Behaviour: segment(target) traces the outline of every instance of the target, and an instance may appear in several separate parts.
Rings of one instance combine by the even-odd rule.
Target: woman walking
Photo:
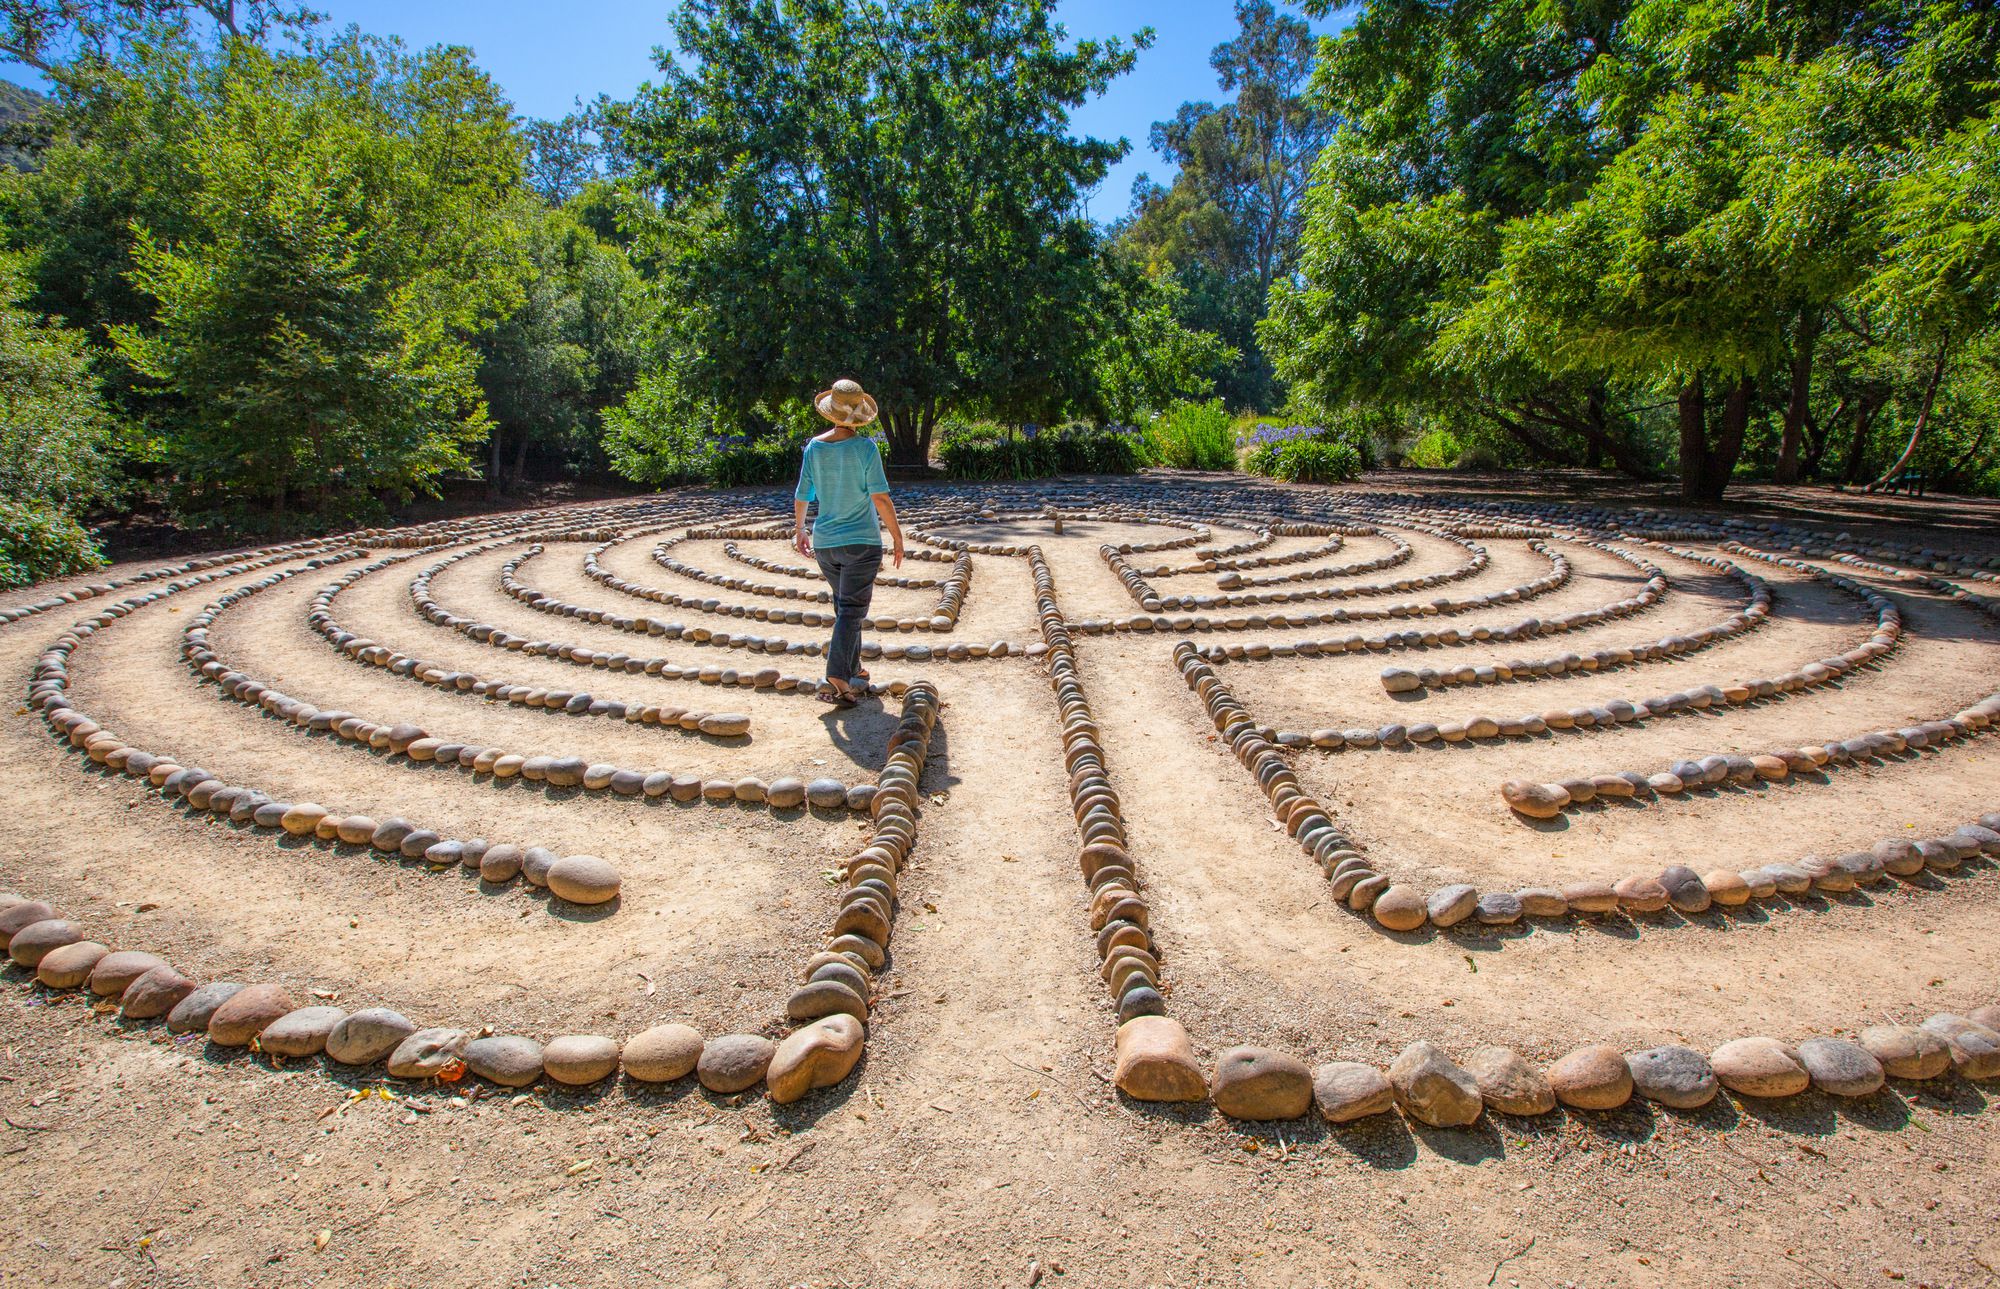
[[[878,414],[877,404],[855,381],[843,379],[814,398],[814,408],[834,426],[807,443],[794,502],[795,544],[800,553],[814,556],[831,589],[836,621],[827,651],[826,679],[816,694],[822,701],[849,708],[866,694],[869,677],[859,664],[861,622],[867,614],[883,554],[881,528],[886,527],[892,539],[894,567],[902,567],[904,542],[876,444],[856,434],[857,428],[873,422]],[[818,511],[809,531],[806,522],[808,505],[817,501]]]

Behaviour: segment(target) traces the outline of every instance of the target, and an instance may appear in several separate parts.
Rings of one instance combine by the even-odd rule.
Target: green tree
[[[385,496],[400,496],[466,464],[465,451],[488,427],[476,380],[477,355],[465,338],[516,307],[525,266],[506,210],[520,182],[518,149],[502,99],[462,48],[407,55],[397,45],[351,36],[303,57],[276,57],[241,42],[227,46],[220,92],[188,130],[186,171],[195,177],[185,225],[174,240],[140,226],[133,280],[158,306],[151,321],[112,328],[119,350],[146,383],[150,455],[171,473],[176,506],[187,518],[258,526],[288,524],[293,506],[304,506],[320,522],[374,514]]]
[[[1067,114],[1132,66],[1133,52],[1123,42],[1067,41],[1045,0],[689,0],[672,20],[679,57],[613,123],[644,177],[668,202],[661,280],[669,296],[669,350],[688,356],[676,379],[739,419],[808,395],[837,374],[860,376],[880,400],[895,461],[924,461],[939,417],[955,407],[1017,412],[1050,402],[1052,389],[1075,389],[1096,345],[1098,323],[1086,311],[1099,296],[1096,236],[1079,209],[1079,194],[1097,184],[1125,144],[1071,136]]]
[[[0,587],[12,587],[93,567],[103,561],[79,520],[114,494],[117,472],[113,443],[114,423],[99,398],[83,336],[30,313],[21,306],[27,290],[14,263],[0,261]]]
[[[140,35],[174,30],[195,38],[205,30],[219,40],[239,39],[262,42],[275,36],[302,36],[322,22],[324,16],[302,5],[278,0],[0,0],[0,56],[61,79],[79,63],[103,63],[115,57],[124,43]]]
[[[494,423],[489,436],[487,478],[499,490],[521,481],[534,457],[544,474],[597,469],[603,466],[602,416],[634,388],[655,323],[655,297],[621,250],[602,241],[567,210],[528,210],[515,216],[525,231],[529,272],[520,306],[477,341],[481,359],[479,378]]]
[[[1223,396],[1231,405],[1267,408],[1282,400],[1271,368],[1257,341],[1255,326],[1265,315],[1271,284],[1294,270],[1305,195],[1314,162],[1334,129],[1335,118],[1306,96],[1315,41],[1305,21],[1277,14],[1269,0],[1237,0],[1238,37],[1215,47],[1211,60],[1223,87],[1237,96],[1219,107],[1207,102],[1185,102],[1173,119],[1153,125],[1152,146],[1179,168],[1171,187],[1153,184],[1143,175],[1135,185],[1132,211],[1115,234],[1157,268],[1172,272],[1179,284],[1179,315],[1191,328],[1219,333],[1242,357],[1220,381]]]

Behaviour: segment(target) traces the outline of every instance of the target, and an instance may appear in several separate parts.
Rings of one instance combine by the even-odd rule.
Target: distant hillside
[[[48,98],[37,92],[0,79],[0,165],[17,170],[35,169],[40,151],[47,145],[48,136],[43,114]]]

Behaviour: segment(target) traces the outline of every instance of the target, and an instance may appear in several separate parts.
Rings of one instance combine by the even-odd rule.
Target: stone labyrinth
[[[1985,1104],[1977,1081],[2000,1076],[1992,863],[1999,856],[2000,560],[1649,511],[1438,503],[1254,484],[1133,483],[904,490],[910,560],[881,576],[866,651],[875,700],[842,712],[812,700],[831,609],[815,570],[790,547],[785,495],[692,494],[346,535],[168,566],[0,608],[0,657],[24,701],[8,728],[11,792],[39,841],[0,858],[0,935],[20,997],[152,1039],[278,1067],[461,1084],[655,1086],[693,1077],[712,1094],[852,1095],[881,1069],[921,1068],[935,1049],[970,1067],[1015,1040],[1094,1057],[1129,1101],[1206,1102],[1232,1118],[1351,1120],[1397,1110],[1429,1127],[1642,1102],[1682,1111],[1818,1092],[1842,1105],[1885,1087]]]

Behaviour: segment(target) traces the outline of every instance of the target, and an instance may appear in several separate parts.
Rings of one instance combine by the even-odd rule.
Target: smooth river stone
[[[1714,903],[1726,907],[1736,907],[1746,904],[1753,894],[1750,885],[1741,874],[1732,870],[1717,870],[1701,877],[1701,882]]]
[[[597,1082],[616,1072],[620,1058],[620,1045],[613,1039],[596,1035],[568,1035],[551,1039],[542,1051],[542,1063],[551,1080],[573,1086],[583,1086]]]
[[[1569,903],[1561,891],[1550,888],[1525,888],[1515,893],[1523,914],[1528,917],[1543,918],[1561,918],[1569,912]]]
[[[1390,1110],[1395,1104],[1394,1089],[1382,1072],[1371,1065],[1354,1062],[1328,1062],[1313,1071],[1313,1099],[1322,1117],[1333,1123],[1344,1123]]]
[[[310,1057],[321,1053],[332,1030],[348,1016],[345,1010],[334,1006],[317,1005],[294,1009],[272,1022],[256,1036],[260,1050],[269,1055],[294,1058]]]
[[[461,1055],[469,1072],[499,1086],[515,1088],[528,1086],[541,1076],[543,1068],[543,1046],[532,1038],[516,1035],[494,1035],[474,1039],[467,1043]]]
[[[461,1054],[471,1039],[470,1033],[464,1030],[447,1028],[428,1028],[411,1033],[392,1050],[387,1059],[387,1070],[392,1077],[416,1080],[434,1078],[447,1071],[461,1059]]]
[[[1661,873],[1658,880],[1664,889],[1673,908],[1682,913],[1699,913],[1707,911],[1712,903],[1712,897],[1698,874],[1685,865],[1671,865]]]
[[[81,930],[70,922],[57,918],[45,918],[22,928],[13,936],[8,945],[9,956],[18,965],[32,969],[37,967],[44,956],[62,946],[81,942],[84,938]]]
[[[1457,1127],[1470,1125],[1479,1118],[1484,1104],[1474,1079],[1433,1044],[1421,1040],[1408,1046],[1386,1071],[1398,1104],[1415,1119],[1434,1127]]]
[[[43,985],[52,989],[70,989],[83,985],[99,961],[111,951],[107,945],[91,941],[78,941],[55,948],[43,955],[36,967],[36,979]]]
[[[1846,1040],[1827,1038],[1812,1038],[1801,1042],[1797,1049],[1799,1060],[1811,1078],[1813,1085],[1821,1091],[1835,1096],[1854,1097],[1870,1095],[1883,1085],[1885,1072],[1880,1062],[1863,1046]]]
[[[1610,1110],[1621,1106],[1631,1099],[1635,1085],[1623,1053],[1619,1049],[1606,1045],[1590,1045],[1569,1053],[1551,1066],[1548,1072],[1549,1083],[1557,1098],[1567,1105],[1586,1110]]]
[[[1531,1116],[1546,1113],[1555,1107],[1556,1097],[1546,1078],[1514,1050],[1503,1046],[1483,1046],[1466,1055],[1461,1062],[1462,1068],[1471,1075],[1485,1104],[1493,1110],[1510,1115]]]
[[[334,1060],[348,1065],[370,1065],[390,1055],[404,1040],[417,1031],[416,1025],[401,1014],[385,1008],[368,1008],[354,1013],[337,1025],[326,1041],[326,1054]]]
[[[1924,1080],[1940,1077],[1952,1065],[1950,1048],[1940,1036],[1922,1028],[1900,1025],[1883,1025],[1864,1029],[1859,1036],[1859,1043],[1882,1064],[1886,1076],[1903,1079]]]
[[[1426,902],[1421,892],[1413,886],[1392,885],[1378,897],[1371,911],[1377,922],[1386,929],[1401,932],[1414,931],[1423,925],[1427,916]]]
[[[149,970],[128,986],[121,997],[121,1014],[129,1020],[150,1020],[165,1016],[196,990],[196,982],[186,977],[168,964]]]
[[[1668,908],[1670,897],[1665,887],[1656,877],[1636,873],[1615,883],[1613,889],[1617,896],[1620,909],[1627,913],[1653,913]]]
[[[650,1028],[628,1038],[623,1046],[622,1059],[625,1073],[628,1078],[644,1082],[663,1083],[680,1079],[694,1070],[703,1050],[704,1042],[699,1032],[684,1024],[667,1024]]]
[[[866,997],[849,985],[838,980],[820,980],[803,985],[788,998],[786,1005],[787,1018],[796,1022],[813,1021],[833,1014],[846,1014],[864,1022],[869,1014]]]
[[[1135,1100],[1155,1102],[1186,1102],[1203,1100],[1207,1096],[1208,1084],[1196,1060],[1190,1039],[1179,1021],[1163,1016],[1141,1016],[1120,1025],[1117,1031],[1114,1082],[1118,1089]]]
[[[269,1025],[298,1007],[281,984],[261,983],[240,989],[214,1011],[206,1028],[209,1039],[220,1046],[238,1047],[247,1045]]]
[[[1647,1100],[1676,1109],[1689,1110],[1707,1105],[1718,1094],[1719,1084],[1706,1057],[1690,1048],[1668,1045],[1633,1053],[1625,1058],[1635,1092]]]
[[[1524,780],[1509,780],[1502,785],[1501,792],[1503,800],[1514,811],[1530,818],[1545,819],[1557,817],[1571,801],[1571,794],[1560,785],[1536,783]]]
[[[697,724],[698,729],[705,734],[718,737],[736,737],[748,733],[752,719],[747,714],[735,713],[713,713],[701,717]]]
[[[1953,1066],[1961,1077],[1969,1079],[1991,1079],[2000,1076],[2000,1033],[1967,1018],[1946,1013],[1934,1016],[1923,1022],[1923,1028],[1945,1041],[1950,1050]]]
[[[1471,917],[1477,909],[1479,894],[1475,886],[1465,884],[1456,884],[1443,887],[1433,892],[1429,898],[1427,911],[1433,924],[1441,928],[1453,927]]]
[[[1211,1099],[1222,1113],[1236,1119],[1258,1121],[1292,1119],[1304,1115],[1313,1103],[1313,1075],[1301,1060],[1289,1054],[1255,1046],[1238,1046],[1219,1055],[1209,1091]]]
[[[847,1077],[858,1062],[864,1049],[865,1029],[854,1017],[842,1014],[825,1017],[790,1034],[777,1045],[764,1076],[771,1101],[782,1104],[798,1100],[814,1089],[834,1086]]]
[[[169,1031],[176,1034],[204,1031],[216,1010],[244,986],[231,982],[211,982],[192,991],[167,1013],[167,1023]]]
[[[572,855],[557,860],[546,871],[546,885],[556,895],[575,904],[592,905],[605,903],[617,897],[621,882],[619,873],[608,861],[592,855]]]
[[[1475,913],[1477,921],[1485,925],[1511,925],[1519,922],[1524,914],[1524,906],[1518,897],[1508,892],[1489,892],[1480,896]]]
[[[757,1084],[764,1076],[775,1054],[776,1045],[762,1035],[733,1034],[720,1036],[707,1042],[695,1068],[700,1082],[713,1093],[728,1094],[743,1092]]]
[[[1731,1090],[1745,1096],[1772,1098],[1795,1095],[1810,1086],[1810,1075],[1786,1047],[1770,1037],[1754,1036],[1729,1041],[1710,1054],[1710,1064],[1720,1082]]]
[[[124,950],[109,953],[96,962],[88,979],[88,988],[95,995],[112,998],[120,998],[134,981],[155,968],[164,965],[164,960],[153,954],[141,951]]]
[[[1620,905],[1619,895],[1610,884],[1598,881],[1585,881],[1571,884],[1563,888],[1562,894],[1570,911],[1589,914],[1602,914],[1616,912]]]
[[[9,947],[13,936],[30,925],[55,917],[55,910],[48,903],[37,900],[17,901],[0,913],[0,948]]]

